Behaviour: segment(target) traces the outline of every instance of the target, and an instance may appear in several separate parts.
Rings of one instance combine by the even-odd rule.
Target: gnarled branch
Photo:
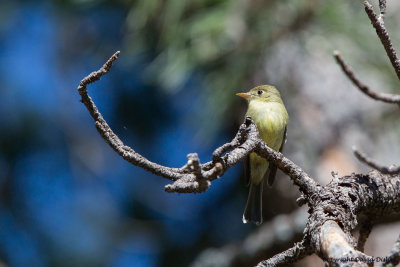
[[[358,217],[365,216],[372,218],[379,216],[383,216],[400,211],[400,176],[383,175],[375,170],[365,175],[357,174],[343,177],[321,188],[320,192],[311,209],[310,215],[306,229],[306,236],[309,236],[315,252],[322,258],[328,261],[331,266],[341,266],[341,259],[344,259],[343,266],[352,266],[351,258],[358,257],[362,257],[365,262],[357,264],[367,264],[372,259],[356,249],[356,243],[351,234],[358,224]]]
[[[98,80],[111,69],[113,62],[118,58],[119,50],[97,71],[93,72],[83,79],[78,87],[78,91],[81,96],[81,100],[95,121],[96,127],[102,137],[122,158],[136,166],[138,166],[155,174],[166,178],[174,182],[165,187],[166,192],[193,193],[200,193],[206,191],[209,187],[212,181],[220,177],[232,166],[236,164],[253,151],[266,158],[277,165],[281,170],[287,174],[300,189],[303,192],[310,195],[318,193],[318,185],[313,179],[298,166],[278,152],[268,147],[258,136],[258,131],[256,126],[249,116],[246,118],[244,123],[240,127],[234,139],[230,142],[216,149],[213,153],[212,161],[202,164],[196,153],[192,153],[188,155],[188,162],[182,168],[174,168],[168,167],[152,162],[122,142],[104,119],[93,101],[87,91],[87,85]]]
[[[328,263],[332,266],[339,266],[347,264],[347,265],[351,266],[355,263],[359,263],[364,265],[370,265],[367,263],[373,263],[373,258],[368,256],[361,252],[357,250],[350,244],[349,240],[349,236],[345,234],[341,228],[334,220],[329,220],[324,223],[320,229],[320,235],[321,243],[320,251]]]

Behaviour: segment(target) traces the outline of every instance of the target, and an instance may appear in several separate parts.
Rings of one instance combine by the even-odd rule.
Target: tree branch
[[[363,93],[376,100],[382,101],[387,103],[398,104],[400,103],[400,95],[395,94],[383,93],[376,92],[371,89],[365,84],[358,79],[353,72],[348,64],[345,63],[339,51],[334,51],[334,56],[337,62],[340,66],[343,71],[346,75],[353,83],[354,85],[360,89]]]
[[[254,266],[266,257],[266,255],[270,255],[278,250],[284,250],[289,242],[291,244],[302,239],[303,232],[307,219],[307,214],[305,209],[297,209],[291,213],[278,215],[269,221],[264,223],[242,241],[234,244],[230,244],[218,249],[214,248],[209,248],[203,251],[192,263],[190,267],[218,267],[223,266],[227,267]],[[290,255],[289,251],[286,255]]]
[[[151,162],[139,154],[129,147],[124,145],[124,144],[112,130],[102,116],[97,107],[87,92],[87,85],[99,81],[101,77],[109,72],[114,62],[119,57],[120,51],[116,51],[99,70],[91,73],[83,79],[78,87],[78,91],[81,96],[81,102],[85,105],[95,122],[96,127],[103,139],[122,157],[133,164],[139,166],[160,176],[168,178],[172,180],[177,180],[183,176],[184,169],[172,168],[167,168],[158,164]]]
[[[291,248],[283,252],[279,253],[275,255],[271,258],[267,260],[261,262],[256,266],[259,267],[266,267],[285,266],[288,264],[296,262],[300,260],[309,255],[313,254],[313,252],[310,246],[303,240],[302,242],[295,243],[295,245]]]
[[[353,148],[353,152],[357,159],[366,164],[372,168],[373,168],[384,174],[388,174],[392,175],[396,174],[400,174],[400,166],[395,167],[395,166],[386,167],[377,163],[372,159],[365,154],[361,152],[354,147]]]
[[[274,163],[293,180],[294,184],[298,185],[301,191],[310,195],[316,194],[318,191],[317,183],[306,173],[280,153],[273,150],[266,145],[258,136],[258,131],[256,126],[249,116],[246,118],[244,124],[241,125],[238,132],[232,141],[216,149],[213,153],[213,160],[201,165],[197,153],[192,153],[188,155],[188,162],[182,168],[173,168],[164,166],[150,161],[123,143],[110,127],[104,119],[93,101],[87,91],[87,85],[99,80],[104,74],[108,73],[111,68],[114,61],[118,58],[119,50],[97,71],[93,72],[83,79],[78,87],[78,91],[81,96],[81,101],[86,107],[95,121],[96,128],[104,140],[123,158],[134,165],[142,168],[155,174],[166,178],[174,182],[165,187],[166,192],[193,193],[200,193],[206,191],[209,187],[212,181],[220,177],[232,166],[236,164],[250,153],[254,151]]]
[[[394,176],[384,175],[376,171],[373,171],[365,175],[357,174],[343,177],[321,188],[319,195],[311,209],[310,215],[305,232],[310,239],[316,253],[322,258],[328,261],[331,266],[341,266],[338,258],[343,258],[362,257],[367,263],[371,259],[359,251],[355,249],[355,242],[352,237],[351,233],[358,224],[357,218],[364,216],[371,218],[371,216],[376,216],[380,217],[400,211],[400,176]],[[351,266],[349,262],[348,264],[343,263],[343,266]]]
[[[360,264],[356,266],[365,266],[370,265],[366,263],[373,263],[373,258],[368,256],[361,252],[354,249],[354,248],[349,242],[349,237],[343,231],[335,221],[331,220],[325,222],[322,226],[320,230],[320,234],[321,244],[320,250],[324,257],[328,262],[332,266],[342,266],[348,263],[348,266],[352,266],[356,261]]]
[[[313,178],[312,178],[299,167],[288,159],[284,157],[281,153],[277,152],[270,148],[260,139],[259,145],[253,150],[259,155],[265,158],[269,161],[277,165],[277,167],[290,177],[294,184],[298,186],[300,190],[304,193],[312,200],[314,194],[318,194],[320,187]]]
[[[384,21],[380,17],[376,15],[371,4],[367,1],[364,1],[365,10],[383,46],[398,77],[400,80],[400,61],[397,56],[396,52],[393,47],[390,37],[384,25]],[[383,10],[385,13],[386,6],[386,1],[380,1],[381,15]]]
[[[380,16],[380,17],[383,21],[384,16],[386,13],[386,0],[379,0]]]

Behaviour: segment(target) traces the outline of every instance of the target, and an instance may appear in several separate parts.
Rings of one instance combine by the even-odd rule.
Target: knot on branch
[[[200,164],[200,160],[197,153],[191,153],[187,155],[188,161],[184,168],[186,173],[175,181],[173,184],[170,184],[165,187],[165,191],[171,193],[175,192],[180,193],[200,193],[204,192],[208,189],[211,184],[211,181],[217,178],[224,173],[224,169],[223,164],[219,162],[208,164]]]
[[[207,180],[202,178],[198,178],[193,175],[188,175],[181,178],[179,179],[173,183],[165,186],[165,191],[169,193],[200,193],[204,192],[208,189],[211,184],[211,182]]]
[[[353,174],[352,176],[346,176],[339,179],[337,177],[329,184],[321,189],[318,195],[314,195],[314,204],[312,208],[310,219],[307,228],[311,236],[318,237],[319,235],[312,232],[320,231],[321,227],[328,221],[335,221],[346,234],[348,234],[357,226],[357,216],[360,206],[367,204],[362,202],[371,194],[371,198],[376,197],[374,184],[368,180],[367,176]],[[319,241],[315,241],[314,244],[319,244]]]
[[[200,164],[200,160],[197,153],[191,153],[187,155],[188,161],[187,166],[190,171],[197,177],[195,178],[201,178],[202,176],[202,172]]]
[[[188,174],[177,180],[172,184],[170,184],[165,187],[165,191],[170,193],[174,192],[181,193],[200,193],[206,191],[210,185],[210,181],[206,180],[203,174],[202,167],[200,163],[200,160],[197,153],[191,153],[187,155],[188,161],[185,168],[188,170]]]

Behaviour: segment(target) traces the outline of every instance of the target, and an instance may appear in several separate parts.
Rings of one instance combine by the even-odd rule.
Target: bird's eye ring
[[[259,96],[260,95],[264,93],[262,92],[264,91],[260,90],[257,92]]]

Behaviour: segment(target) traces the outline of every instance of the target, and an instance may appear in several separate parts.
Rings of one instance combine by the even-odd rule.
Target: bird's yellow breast
[[[247,115],[251,117],[255,123],[259,131],[260,137],[268,146],[275,150],[279,150],[283,141],[285,128],[288,122],[288,115],[286,110],[283,104],[278,102],[271,102],[255,100],[251,100],[249,104]]]

